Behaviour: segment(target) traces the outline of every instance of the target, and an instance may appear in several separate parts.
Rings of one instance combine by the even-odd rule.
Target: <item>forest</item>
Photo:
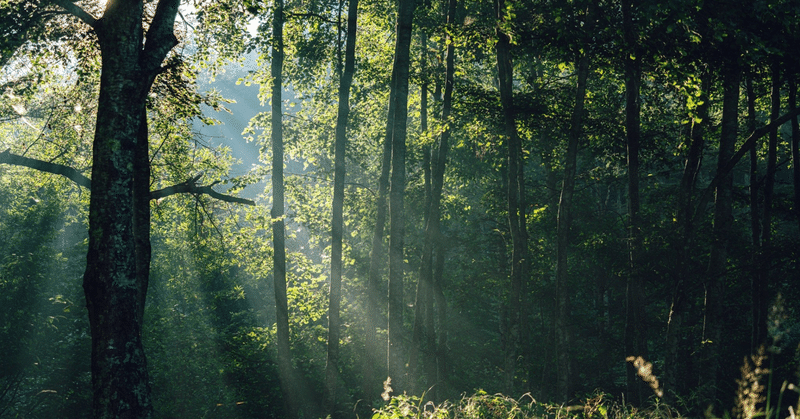
[[[800,0],[49,0],[0,0],[0,418],[756,418],[795,419],[800,408],[800,135],[797,101],[800,60]]]

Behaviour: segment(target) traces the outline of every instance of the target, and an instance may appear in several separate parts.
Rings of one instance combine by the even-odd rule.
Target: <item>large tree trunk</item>
[[[626,293],[625,356],[647,358],[646,335],[644,317],[644,293],[642,284],[643,278],[640,257],[642,241],[640,215],[639,168],[640,117],[640,88],[642,55],[638,45],[631,0],[622,0],[623,34],[625,46],[624,60],[626,97],[626,117],[625,121],[627,150],[628,192],[629,263],[630,271],[627,278]],[[626,376],[628,401],[641,405],[645,398],[647,389],[643,381],[637,375],[637,370],[633,363],[627,363],[627,372]]]
[[[149,260],[140,259],[144,241],[149,245],[149,238],[137,238],[138,222],[145,221],[139,210],[143,204],[136,194],[140,181],[135,171],[141,131],[146,129],[142,116],[145,112],[143,96],[147,91],[126,66],[131,64],[104,58],[115,55],[107,52],[103,57],[109,64],[103,68],[94,147],[89,223],[89,245],[84,285],[92,337],[92,380],[94,396],[94,414],[95,418],[136,417],[152,417],[152,409],[146,364],[141,336],[148,272],[139,270],[149,266]],[[131,97],[138,106],[131,108]]]
[[[178,43],[171,29],[178,7],[177,1],[160,1],[148,32],[147,42],[143,50],[143,4],[139,2],[126,3],[106,10],[102,19],[92,23],[99,40],[103,61],[96,127],[93,149],[92,184],[89,219],[89,242],[84,284],[92,338],[92,361],[93,417],[98,418],[153,417],[148,375],[141,334],[149,273],[150,254],[149,231],[149,186],[150,178],[146,110],[146,98],[165,55]]]
[[[329,297],[329,306],[328,343],[326,371],[326,410],[335,418],[339,416],[336,408],[337,394],[340,327],[340,318],[339,314],[341,298],[342,264],[343,208],[344,203],[345,167],[345,156],[347,140],[346,131],[349,114],[349,103],[350,89],[354,74],[355,48],[358,0],[350,0],[348,8],[347,33],[346,41],[344,70],[340,76],[339,97],[336,129],[335,133],[334,180],[332,209],[331,256],[331,281]]]
[[[393,394],[402,394],[406,380],[404,364],[406,356],[403,339],[403,312],[404,238],[405,220],[404,201],[406,177],[405,169],[407,121],[408,85],[410,62],[410,48],[415,0],[399,0],[396,28],[395,57],[393,62],[394,84],[393,105],[394,111],[393,119],[387,122],[392,125],[392,163],[390,198],[389,289],[388,359],[389,365],[389,376],[392,380]]]
[[[274,5],[271,74],[273,80],[271,102],[272,194],[273,201],[271,210],[273,243],[273,283],[276,306],[276,313],[278,364],[285,413],[287,417],[295,417],[296,411],[295,396],[296,392],[291,361],[289,338],[285,237],[284,206],[284,149],[282,133],[282,74],[284,55],[283,32],[283,0],[275,0]]]
[[[705,285],[705,318],[701,354],[701,360],[703,367],[700,372],[700,402],[713,406],[717,401],[717,385],[720,349],[723,345],[722,320],[723,279],[727,268],[727,256],[733,222],[732,206],[733,196],[733,178],[731,172],[726,170],[727,163],[732,160],[738,128],[738,111],[740,72],[737,49],[731,45],[722,45],[726,53],[726,61],[722,68],[723,98],[722,123],[718,156],[718,171],[719,181],[716,187],[714,210],[713,238]]]

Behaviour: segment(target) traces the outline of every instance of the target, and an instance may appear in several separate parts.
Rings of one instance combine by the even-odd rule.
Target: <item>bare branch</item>
[[[27,167],[45,172],[61,175],[71,180],[80,186],[91,189],[91,180],[75,169],[71,167],[16,155],[10,153],[10,149],[0,153],[0,163],[8,164]]]
[[[97,22],[97,19],[84,10],[79,6],[69,0],[56,0],[54,3],[61,7],[67,12],[71,14],[79,19],[88,25],[94,27]]]
[[[91,189],[91,180],[76,169],[68,166],[25,157],[10,153],[10,149],[0,153],[0,164],[7,164],[21,166],[30,168],[44,172],[61,175],[71,180],[80,186]],[[220,182],[218,180],[209,185],[199,186],[195,183],[202,175],[202,173],[185,182],[155,191],[150,191],[150,200],[159,199],[172,195],[181,193],[204,194],[221,201],[250,205],[255,205],[255,201],[223,194],[213,190],[212,187]]]
[[[743,156],[752,149],[760,138],[794,118],[800,116],[800,108],[792,110],[766,125],[752,132],[739,149],[723,167],[719,169],[717,174],[712,180],[707,188],[706,187],[699,199],[694,218],[697,218],[705,209],[713,192],[725,176],[730,173]]]
[[[211,185],[199,186],[194,183],[201,176],[197,176],[187,181],[176,185],[150,192],[150,199],[160,199],[169,196],[181,193],[205,194],[221,201],[250,205],[255,205],[254,201],[242,198],[222,194],[213,190],[212,187],[216,182]]]

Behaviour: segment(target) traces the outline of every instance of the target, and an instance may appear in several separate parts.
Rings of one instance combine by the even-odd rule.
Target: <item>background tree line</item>
[[[654,395],[689,414],[730,409],[744,357],[767,349],[775,381],[797,378],[797,240],[800,220],[796,46],[800,8],[796,1],[501,1],[221,2],[135,1],[85,2],[16,0],[0,3],[2,101],[0,105],[2,286],[0,416],[83,417],[90,408],[96,417],[237,417],[364,416],[385,398],[406,392],[441,401],[475,389],[563,402],[583,397],[598,389],[640,406]],[[258,84],[262,110],[244,131],[260,147],[262,165],[233,176],[234,152],[197,133],[198,123],[215,124],[202,110],[225,108],[224,95],[198,87],[198,76],[222,76],[228,64],[249,56],[258,64],[238,82]],[[243,188],[269,178],[269,186],[257,196],[238,197]],[[649,367],[661,380],[655,390],[641,377]]]

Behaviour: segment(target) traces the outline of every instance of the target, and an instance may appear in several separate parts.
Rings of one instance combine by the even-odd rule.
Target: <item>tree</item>
[[[800,226],[800,166],[797,165],[800,164],[800,127],[798,123],[798,117],[791,118],[792,137],[791,138],[791,148],[794,195],[794,201],[796,217]],[[788,106],[791,111],[797,110],[797,83],[793,77],[789,77],[789,98]]]
[[[432,153],[425,150],[423,165],[429,180],[426,184],[426,197],[429,202],[426,206],[423,245],[415,312],[410,369],[412,374],[416,373],[415,366],[420,346],[424,348],[423,352],[426,378],[425,388],[430,389],[432,399],[436,400],[440,388],[446,386],[446,370],[444,357],[446,351],[443,347],[446,343],[445,321],[446,317],[446,303],[441,292],[441,266],[434,272],[434,253],[438,264],[444,265],[444,249],[441,244],[443,240],[441,230],[441,206],[443,185],[451,132],[450,128],[453,96],[455,63],[455,40],[453,35],[457,5],[457,0],[450,0],[447,5],[446,22],[447,26],[445,68],[441,120],[444,126]],[[421,103],[423,111],[427,105],[427,84],[422,84],[421,89],[422,98]],[[437,312],[440,331],[437,346],[434,315],[434,301]],[[423,64],[427,52],[427,35],[423,35]],[[421,118],[423,133],[427,128],[427,121]],[[442,365],[441,370],[436,365]]]
[[[284,162],[282,90],[284,50],[283,37],[284,13],[283,0],[277,0],[273,3],[271,76],[272,80],[271,107],[272,186],[272,207],[271,211],[273,243],[273,284],[275,295],[278,356],[278,365],[282,384],[281,388],[284,401],[285,410],[288,417],[294,417],[298,408],[294,394],[296,390],[290,352],[288,302],[287,298],[286,259],[284,197]]]
[[[769,259],[771,255],[773,220],[773,207],[775,199],[775,177],[777,169],[778,137],[779,127],[776,126],[769,134],[768,142],[767,165],[764,181],[764,197],[762,223],[759,230],[757,225],[753,234],[760,230],[761,235],[760,240],[754,241],[761,260],[758,261],[759,267],[751,280],[752,306],[752,325],[751,352],[756,353],[759,347],[767,342],[767,317],[769,309],[768,293],[770,272]],[[776,56],[771,58],[770,73],[771,71],[770,118],[776,120],[780,115],[781,79],[781,60]],[[750,180],[754,183],[759,183],[757,177]],[[753,222],[758,223],[757,211]],[[755,129],[754,123],[751,129]]]
[[[358,6],[358,0],[350,0],[348,7],[347,32],[344,69],[339,72],[340,83],[335,141],[334,186],[332,211],[331,248],[331,283],[329,301],[328,349],[326,369],[326,397],[327,410],[336,415],[336,390],[338,379],[340,327],[339,315],[341,296],[342,266],[342,248],[345,170],[345,157],[347,142],[347,125],[349,113],[349,98],[354,72]]]
[[[569,319],[570,313],[570,296],[572,289],[569,279],[567,257],[569,246],[573,199],[577,166],[577,154],[583,128],[583,123],[586,91],[589,72],[589,43],[582,45],[582,50],[576,53],[575,65],[576,71],[576,86],[574,107],[572,111],[565,163],[564,175],[558,208],[556,266],[555,274],[556,278],[556,351],[558,355],[558,379],[557,388],[559,400],[568,400],[573,390],[573,361],[571,353],[572,333]],[[596,5],[590,1],[584,12],[587,20],[585,34],[591,34],[594,23]]]
[[[72,15],[90,28],[96,36],[102,59],[96,128],[94,134],[89,222],[89,244],[83,284],[92,336],[92,362],[93,416],[97,418],[126,417],[152,417],[153,413],[146,360],[141,335],[150,264],[150,199],[159,194],[150,192],[150,168],[146,102],[155,79],[165,71],[162,64],[178,41],[173,31],[179,0],[158,1],[149,19],[143,1],[110,2],[99,19],[74,3],[63,1],[39,4],[52,12],[43,14],[48,18],[63,13]],[[5,151],[2,162],[56,171],[88,187],[88,181],[75,171],[14,155]],[[196,177],[163,193],[199,191]]]
[[[642,235],[640,213],[639,169],[640,127],[640,92],[643,52],[639,44],[635,16],[636,8],[631,0],[623,0],[621,4],[622,9],[623,43],[625,90],[625,125],[627,152],[628,186],[628,219],[630,271],[628,275],[626,289],[626,312],[625,345],[626,356],[647,358],[646,338],[644,327],[644,300],[641,270]],[[627,390],[628,400],[641,404],[644,399],[643,382],[637,377],[636,369],[632,363],[627,364]]]
[[[391,134],[391,166],[390,211],[389,276],[389,306],[388,347],[389,377],[391,377],[394,394],[400,394],[406,382],[404,363],[406,354],[403,341],[403,296],[405,213],[404,200],[406,181],[406,143],[408,106],[408,85],[410,62],[410,50],[415,0],[402,0],[398,1],[395,47],[395,58],[392,66],[393,80],[390,97],[392,110],[391,117],[387,122],[387,129]]]
[[[505,392],[513,393],[513,384],[516,371],[516,361],[519,343],[521,296],[523,284],[527,279],[527,235],[525,231],[524,188],[524,164],[521,141],[517,132],[513,99],[513,72],[510,37],[507,32],[509,23],[505,1],[501,0],[495,3],[495,11],[498,22],[496,50],[500,95],[503,117],[505,139],[507,143],[507,189],[508,221],[512,239],[511,280],[507,311],[504,317],[507,324],[505,328]]]
[[[706,300],[705,311],[705,320],[709,333],[703,337],[703,354],[709,365],[701,372],[701,380],[703,387],[703,402],[712,404],[716,401],[717,375],[720,368],[718,356],[722,338],[721,327],[723,288],[723,279],[727,266],[727,253],[732,234],[731,230],[733,222],[732,207],[733,179],[731,173],[724,173],[725,162],[729,160],[733,154],[738,126],[738,111],[740,72],[738,47],[731,40],[723,45],[724,59],[723,66],[723,105],[717,174],[720,178],[719,184],[715,186],[716,196],[714,210],[714,218],[713,239],[708,267],[708,278],[705,285]]]

